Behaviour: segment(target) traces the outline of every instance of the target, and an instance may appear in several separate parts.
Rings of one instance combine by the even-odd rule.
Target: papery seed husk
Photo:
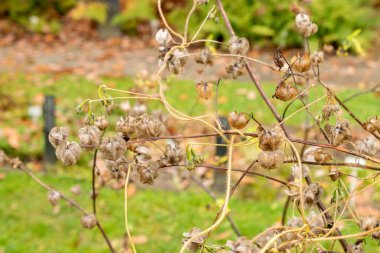
[[[76,164],[80,156],[81,150],[79,143],[66,141],[67,142],[63,143],[57,147],[56,151],[56,155],[59,160],[65,165],[68,166]]]
[[[68,129],[64,127],[55,127],[51,129],[48,136],[49,141],[53,146],[55,148],[67,140],[68,134]]]
[[[272,169],[277,168],[281,165],[282,165],[285,159],[285,153],[281,150],[276,150],[274,151],[263,151],[259,153],[258,157],[258,161],[261,167],[265,168],[266,169]]]

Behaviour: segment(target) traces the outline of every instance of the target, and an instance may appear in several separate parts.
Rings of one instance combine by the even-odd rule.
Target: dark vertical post
[[[219,192],[223,192],[225,187],[225,172],[221,170],[216,170],[214,175],[215,177],[215,181],[213,187],[215,191]],[[220,158],[221,157],[227,156],[228,151],[227,146],[216,146],[216,156]],[[221,116],[219,119],[223,129],[228,131],[229,127],[228,121],[226,117]],[[218,144],[226,144],[222,137],[218,136],[217,135],[216,142]],[[218,166],[222,166],[226,164],[226,162],[223,163]]]
[[[114,16],[119,13],[121,8],[120,7],[119,0],[102,0],[107,4],[108,8],[108,16],[107,21],[103,24],[99,25],[98,30],[98,34],[101,39],[106,39],[112,37],[117,37],[121,36],[121,32],[119,28],[111,24],[111,21]]]
[[[55,97],[50,95],[46,95],[43,107],[44,130],[45,147],[44,148],[44,160],[45,164],[54,164],[56,161],[55,151],[54,147],[50,144],[48,137],[50,131],[55,125]]]

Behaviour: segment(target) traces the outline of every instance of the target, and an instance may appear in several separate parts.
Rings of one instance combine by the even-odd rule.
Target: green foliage
[[[141,0],[139,1],[133,0],[127,3],[129,4],[124,11],[118,14],[113,18],[112,23],[120,27],[124,31],[134,33],[136,32],[136,28],[139,22],[149,21],[156,18],[155,15],[155,1],[149,0]]]
[[[96,2],[81,2],[70,12],[70,16],[75,20],[87,20],[94,21],[98,23],[103,24],[107,20],[108,12],[108,8],[106,4],[98,1],[94,1]]]
[[[295,29],[294,19],[295,15],[290,9],[295,6],[295,0],[259,0],[255,1],[251,0],[236,0],[232,1],[224,1],[225,8],[227,11],[231,22],[237,33],[248,38],[256,46],[280,45],[281,46],[298,46],[302,45],[302,39]],[[354,31],[362,28],[362,32],[357,39],[364,48],[368,46],[370,39],[373,35],[372,29],[376,23],[376,19],[370,17],[375,17],[375,12],[367,1],[363,0],[339,0],[333,1],[315,0],[309,5],[301,6],[306,10],[310,11],[313,22],[317,23],[319,27],[317,35],[311,37],[315,44],[324,43],[340,44]],[[175,9],[168,14],[169,23],[181,30],[184,25],[184,18],[182,18],[190,10],[191,0],[185,8]],[[223,36],[225,38],[229,37],[222,21],[216,23],[210,20],[205,27],[202,36],[206,36],[212,34],[217,37]],[[214,1],[210,1],[209,6],[200,6],[195,14],[190,21],[190,32],[195,33],[199,25],[207,14]]]

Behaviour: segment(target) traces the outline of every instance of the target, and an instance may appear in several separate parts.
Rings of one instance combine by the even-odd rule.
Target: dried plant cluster
[[[208,228],[202,229],[195,227],[183,233],[184,238],[180,253],[185,251],[250,253],[279,252],[336,252],[359,253],[364,252],[363,243],[367,240],[380,240],[380,217],[360,215],[351,199],[358,194],[370,189],[379,182],[380,159],[375,156],[379,149],[380,121],[376,116],[363,122],[336,96],[334,92],[320,77],[320,66],[326,60],[322,51],[310,52],[309,37],[317,33],[318,28],[306,11],[295,16],[295,27],[304,39],[306,48],[287,58],[278,48],[274,53],[274,65],[253,59],[246,55],[251,44],[246,38],[236,35],[220,0],[215,5],[206,0],[196,0],[186,19],[183,33],[178,33],[167,23],[159,0],[158,7],[164,27],[157,32],[156,37],[158,48],[158,69],[155,78],[159,88],[150,93],[121,90],[100,86],[98,99],[87,99],[77,109],[86,112],[86,124],[77,131],[78,142],[69,141],[69,129],[57,126],[50,131],[49,140],[55,148],[58,159],[65,165],[73,165],[79,161],[81,153],[94,152],[93,179],[93,212],[87,212],[77,204],[72,204],[84,213],[80,223],[86,228],[98,227],[105,239],[111,252],[116,252],[96,216],[96,193],[94,183],[97,176],[97,158],[103,159],[110,174],[118,181],[124,180],[126,193],[130,175],[136,174],[142,184],[153,184],[164,167],[187,167],[190,173],[200,167],[226,170],[226,189],[224,202],[214,221]],[[205,114],[201,116],[193,117],[177,110],[175,105],[168,102],[165,95],[167,77],[180,75],[191,59],[207,68],[217,57],[227,57],[231,60],[224,70],[233,78],[248,74],[273,116],[274,121],[271,126],[263,126],[252,112],[242,112],[232,111],[227,117],[232,130],[224,130],[217,115]],[[268,170],[266,174],[253,174],[281,184],[284,188],[281,194],[287,199],[281,224],[275,224],[258,235],[240,235],[236,240],[229,240],[223,245],[210,244],[207,240],[226,218],[234,225],[230,217],[229,200],[242,179],[250,173],[254,164]],[[220,136],[224,139],[229,150],[226,168],[207,164],[201,155],[192,148],[197,143],[193,142],[185,147],[181,140],[205,137]],[[146,105],[147,100],[160,102],[169,115],[176,120],[201,124],[209,129],[209,134],[197,133],[187,136],[171,136],[165,127],[166,121],[162,114],[149,111]],[[281,100],[284,110],[283,117],[273,106],[271,98],[264,93],[251,68],[251,64],[263,64],[278,75],[278,85],[273,91],[273,99]],[[233,151],[249,144],[252,148],[251,163],[233,186],[231,180]],[[224,45],[221,41],[197,38],[205,23],[219,20],[219,16],[223,20],[231,36]],[[287,119],[302,111],[307,112],[315,127],[306,130],[304,139],[297,139],[287,126]],[[216,89],[223,89],[223,82],[208,80],[195,82],[194,91],[200,99],[218,101]],[[358,187],[348,190],[343,179],[352,176],[345,171],[344,167],[354,167],[373,172],[361,179]],[[197,8],[209,8],[209,12],[197,33],[190,37],[188,30],[189,19]],[[120,104],[125,113],[115,122],[109,122],[115,103],[121,100],[134,100],[138,100],[133,108],[125,104]],[[73,202],[60,192],[43,184],[48,190],[48,199],[52,205],[57,205],[61,199]],[[39,181],[19,160],[10,158],[1,152],[0,161],[9,163],[14,167],[25,171]],[[306,104],[306,99],[316,86],[323,87],[326,95]],[[347,221],[356,223],[361,232],[343,235],[341,230]],[[322,181],[314,183],[312,169],[308,168],[324,168],[328,171]],[[367,165],[338,161],[344,154],[368,161]],[[327,100],[319,115],[313,115],[308,107],[323,99]],[[358,123],[363,138],[353,141],[351,121]],[[286,110],[297,100],[301,101],[304,106],[286,118]],[[324,192],[325,181],[337,182],[338,186],[334,192]],[[277,170],[289,170],[289,181],[276,178]],[[128,236],[131,240],[127,217],[127,193],[125,199],[125,221]],[[133,241],[129,240],[131,251],[136,252]],[[219,53],[211,45],[222,45]],[[104,113],[92,109],[98,104]],[[258,127],[256,132],[241,131]],[[323,202],[328,196],[332,199],[329,204]],[[287,214],[288,206],[292,207],[292,215]],[[208,45],[198,50],[193,46]],[[162,146],[162,140],[172,140]]]

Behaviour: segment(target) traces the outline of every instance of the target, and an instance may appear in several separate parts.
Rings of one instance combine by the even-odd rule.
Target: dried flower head
[[[109,169],[110,171],[112,176],[117,179],[124,177],[124,176],[128,170],[128,166],[129,164],[127,160],[124,156],[122,156],[115,161],[109,160],[105,160],[105,164],[108,170]]]
[[[80,156],[81,150],[79,143],[66,141],[57,147],[56,151],[56,155],[59,160],[65,165],[68,166],[76,164]]]
[[[292,174],[294,178],[298,178],[300,173],[299,166],[298,164],[293,164],[291,168],[292,168]],[[302,165],[302,173],[303,177],[305,177],[309,176],[310,170],[308,166],[304,165]]]
[[[233,127],[234,128],[239,129],[239,130],[244,128],[248,123],[250,119],[250,118],[247,114],[243,113],[242,112],[238,113],[235,111],[234,111],[229,114],[228,119],[229,125]]]
[[[341,145],[342,143],[351,139],[351,128],[349,123],[347,120],[343,119],[344,120],[338,120],[335,125],[336,126],[329,125],[331,124],[326,124],[324,128],[326,132],[332,140],[332,144],[336,146]]]
[[[246,54],[249,49],[249,41],[245,38],[241,38],[234,36],[229,40],[229,51],[231,54],[235,54],[242,55]]]
[[[89,214],[84,216],[81,218],[81,223],[84,228],[91,229],[96,226],[97,222],[96,216],[93,214]]]
[[[103,131],[104,130],[108,127],[109,124],[107,119],[103,116],[100,116],[96,118],[94,122],[94,125],[98,128]]]
[[[258,162],[260,165],[262,167],[266,169],[272,169],[277,168],[281,165],[282,165],[285,159],[285,152],[279,149],[278,150],[270,151],[263,151],[259,153],[258,158]]]
[[[378,223],[379,221],[379,219],[373,216],[365,216],[360,219],[360,226],[361,230],[366,231],[372,230],[380,225]]]
[[[119,157],[123,156],[126,151],[126,143],[122,137],[118,136],[113,136],[115,137],[110,137],[104,138],[100,146],[100,151],[105,159],[112,160],[116,161]]]
[[[177,75],[178,74],[181,72],[183,67],[186,63],[187,52],[186,49],[180,48],[182,49],[176,49],[171,53],[167,63],[168,70],[173,74]]]
[[[332,158],[331,154],[324,151],[323,150],[322,148],[317,148],[314,153],[314,160],[319,163],[324,163],[330,161]]]
[[[372,156],[373,155],[379,150],[380,150],[380,143],[376,138],[372,136],[368,136],[368,137],[362,140],[358,140],[355,144],[356,150],[357,152],[367,154]]]
[[[336,166],[331,166],[329,169],[329,173],[328,175],[332,181],[335,181],[339,179],[342,175],[342,173],[339,168],[335,167]]]
[[[245,67],[245,63],[243,59],[243,58],[236,60],[235,62],[231,64],[226,67],[226,71],[227,73],[232,75],[233,79],[235,79],[239,76],[243,75],[243,68]]]
[[[158,168],[157,163],[154,163],[150,160],[147,161],[143,163],[141,162],[134,166],[135,167],[137,168],[137,172],[139,173],[140,177],[140,182],[144,184],[153,184],[155,179],[158,177]]]
[[[235,241],[227,240],[226,246],[230,248],[230,252],[235,253],[254,253],[258,251],[258,250],[257,246],[252,243],[252,241],[247,238],[243,236],[236,239],[238,240]]]
[[[275,125],[268,129],[265,129],[259,128],[259,136],[258,134],[259,140],[259,148],[264,151],[273,151],[279,148],[280,146],[284,141],[284,134],[280,126],[279,125]]]
[[[68,129],[64,127],[55,127],[50,130],[48,138],[50,143],[56,148],[58,146],[62,143],[66,141],[68,136]]]
[[[160,46],[168,46],[171,41],[172,41],[172,37],[168,30],[164,28],[162,28],[158,30],[155,37],[157,42]]]
[[[298,52],[298,54],[293,56],[291,59],[291,64],[295,70],[296,70],[302,73],[308,71],[311,67],[311,62],[309,56],[310,55],[306,53],[302,55],[302,58]]]
[[[320,50],[321,51],[318,51],[314,52],[311,56],[311,60],[313,64],[318,65],[324,62],[324,52]]]
[[[199,237],[194,240],[189,244],[187,249],[193,252],[197,251],[201,246],[204,242],[207,236],[204,235]],[[185,239],[183,239],[183,243],[187,242],[190,239],[194,236],[202,232],[202,230],[198,228],[193,228],[188,232],[183,233],[183,237],[184,235]]]
[[[59,192],[54,190],[50,190],[48,193],[48,199],[52,206],[53,204],[53,206],[57,205],[61,197],[61,196]]]
[[[317,183],[312,183],[306,188],[305,188],[303,196],[304,197],[303,201],[305,205],[310,207],[312,205],[318,200],[321,195],[323,190],[321,186]]]
[[[207,64],[212,65],[213,61],[212,56],[212,54],[209,48],[207,47],[203,48],[205,49],[201,49],[195,58],[195,61],[198,63],[202,64],[207,65]]]
[[[160,162],[165,166],[170,166],[177,165],[182,161],[184,157],[183,152],[178,144],[179,143],[174,143],[170,144],[167,144],[165,150],[165,156],[160,159]]]
[[[310,18],[307,14],[303,13],[299,13],[298,15],[297,13],[295,20],[297,28],[298,27],[302,27],[309,24],[311,22]]]
[[[276,88],[276,90],[274,96],[276,98],[285,102],[294,99],[298,94],[298,90],[293,84],[284,82],[281,82]]]
[[[199,97],[203,98],[203,99],[207,100],[212,97],[213,83],[209,82],[204,82],[202,81],[196,84],[196,91]]]
[[[274,54],[273,60],[275,64],[279,69],[279,70],[283,68],[285,64],[285,61],[282,55],[280,50],[278,49],[277,49]]]
[[[150,115],[144,114],[137,120],[139,120],[136,125],[138,138],[139,137],[146,138],[146,137],[150,138],[151,137],[158,137],[162,135],[165,131],[165,127],[159,119],[155,117]]]
[[[94,126],[90,126],[88,125],[84,127],[79,129],[78,131],[78,135],[80,143],[80,146],[84,149],[88,151],[96,149],[98,146],[99,145],[101,132],[98,127]]]
[[[136,135],[137,127],[137,120],[135,117],[131,116],[126,116],[125,118],[121,117],[120,118],[116,123],[116,130],[124,136],[132,137],[132,136]]]
[[[318,27],[315,23],[311,22],[310,17],[306,14],[302,13],[298,13],[300,14],[297,14],[295,20],[297,28],[301,35],[306,36],[304,37],[309,37],[314,34],[318,31]]]

